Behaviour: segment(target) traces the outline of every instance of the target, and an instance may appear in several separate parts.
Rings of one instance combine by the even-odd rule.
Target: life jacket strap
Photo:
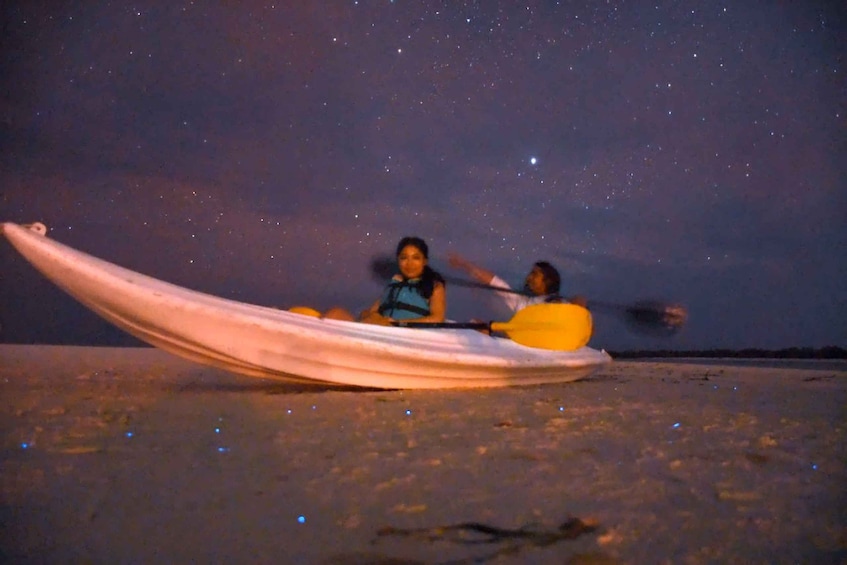
[[[426,316],[430,314],[430,311],[415,305],[410,304],[403,302],[391,302],[393,303],[380,305],[379,312],[383,317],[387,311],[392,313],[396,310],[403,310],[418,314],[422,316]]]

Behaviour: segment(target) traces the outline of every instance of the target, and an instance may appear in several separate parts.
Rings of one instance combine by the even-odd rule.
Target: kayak
[[[2,223],[2,233],[18,252],[46,277],[98,315],[142,341],[183,358],[239,374],[303,384],[334,385],[387,389],[472,388],[569,382],[584,378],[612,359],[607,353],[584,346],[572,351],[540,349],[467,329],[419,329],[408,327],[389,327],[319,318],[290,311],[226,299],[179,286],[121,267],[48,238],[44,224]]]

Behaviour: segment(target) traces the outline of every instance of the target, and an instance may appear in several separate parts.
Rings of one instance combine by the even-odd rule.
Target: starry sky
[[[14,3],[2,7],[0,221],[47,223],[49,236],[93,255],[182,286],[262,305],[365,308],[381,288],[369,272],[369,258],[392,253],[401,236],[418,235],[429,241],[431,265],[451,276],[446,254],[457,252],[518,285],[535,260],[549,260],[561,270],[564,292],[626,304],[646,298],[684,304],[691,315],[687,327],[670,339],[634,333],[617,317],[597,313],[592,346],[610,350],[817,347],[847,343],[847,220],[845,177],[845,11],[841,2],[547,1],[479,1],[329,0],[318,2],[96,2],[46,0]],[[6,242],[0,242],[0,341],[128,345],[137,343],[84,309],[35,272]],[[452,319],[508,319],[508,314],[489,292],[448,286],[448,314]]]

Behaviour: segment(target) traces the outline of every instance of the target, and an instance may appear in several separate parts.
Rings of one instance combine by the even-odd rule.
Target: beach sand
[[[2,448],[0,562],[181,562],[332,563],[847,563],[847,365],[811,370],[647,362],[615,362],[586,380],[568,384],[487,390],[383,391],[320,390],[242,377],[191,363],[154,349],[0,345]]]

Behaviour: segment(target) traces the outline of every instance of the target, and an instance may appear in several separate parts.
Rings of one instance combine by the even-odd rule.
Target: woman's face
[[[423,253],[418,248],[413,245],[406,245],[400,252],[397,257],[399,270],[406,279],[414,279],[423,275],[424,268],[427,264],[427,260]]]

